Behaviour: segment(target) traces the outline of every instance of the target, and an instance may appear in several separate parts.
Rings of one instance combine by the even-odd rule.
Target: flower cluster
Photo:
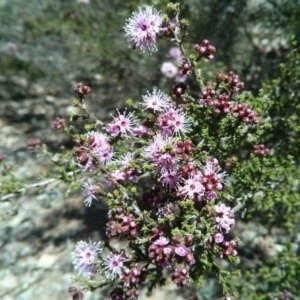
[[[173,237],[171,244],[167,238],[161,235],[158,239],[152,242],[148,250],[148,255],[151,260],[153,264],[159,265],[163,268],[169,268],[176,263],[186,263],[187,265],[191,265],[195,264],[195,260],[192,251],[187,247],[192,245],[192,238],[187,236],[184,240],[184,244],[180,243],[180,237]]]
[[[231,208],[222,203],[222,204],[216,206],[215,210],[216,212],[216,217],[217,229],[224,233],[229,233],[230,229],[235,225],[235,221],[233,215],[232,211],[231,213]]]
[[[104,134],[97,132],[92,131],[85,135],[83,141],[82,139],[78,139],[75,141],[76,145],[74,149],[74,153],[77,157],[79,164],[83,166],[85,170],[92,170],[96,169],[99,163],[100,162],[104,164],[111,161],[113,157],[113,150],[108,142],[107,138]]]

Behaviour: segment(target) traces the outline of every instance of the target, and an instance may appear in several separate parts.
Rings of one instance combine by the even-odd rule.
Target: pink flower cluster
[[[216,192],[221,190],[225,181],[225,173],[222,173],[218,165],[218,161],[214,160],[208,161],[205,166],[202,167],[202,171],[196,168],[196,165],[190,161],[186,167],[181,155],[182,145],[177,143],[177,140],[172,137],[167,137],[160,135],[156,135],[152,141],[144,150],[144,156],[151,164],[155,166],[161,183],[168,189],[175,189],[177,196],[184,199],[188,198],[194,200],[201,201],[204,196],[209,200],[216,199]],[[193,149],[190,143],[188,146],[189,152]],[[173,150],[177,148],[176,152]]]
[[[80,139],[76,140],[76,147],[74,148],[74,152],[77,157],[78,161],[84,168],[84,170],[94,170],[98,165],[98,161],[104,164],[111,161],[113,157],[113,150],[108,142],[108,137],[101,133],[92,131],[85,136],[85,141]]]
[[[177,263],[177,264],[184,263],[191,265],[195,264],[194,256],[192,252],[188,247],[192,245],[193,238],[186,236],[182,245],[180,237],[173,237],[171,243],[167,238],[161,235],[151,243],[148,250],[148,255],[151,260],[153,264],[159,265],[164,268],[169,268],[173,265]]]
[[[235,225],[235,222],[233,214],[231,211],[231,208],[222,203],[222,204],[217,205],[215,209],[216,213],[216,221],[218,230],[219,230],[223,233],[229,233],[230,229]]]

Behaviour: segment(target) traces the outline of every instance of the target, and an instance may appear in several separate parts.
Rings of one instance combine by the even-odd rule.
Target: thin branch
[[[12,198],[16,196],[24,194],[27,190],[34,188],[44,187],[56,181],[62,180],[63,176],[61,176],[57,178],[52,178],[39,182],[31,184],[26,185],[18,190],[16,192],[5,195],[0,198],[0,201],[7,201]],[[72,171],[65,174],[69,177],[70,177],[75,174],[80,172],[82,170],[75,170],[77,171]]]

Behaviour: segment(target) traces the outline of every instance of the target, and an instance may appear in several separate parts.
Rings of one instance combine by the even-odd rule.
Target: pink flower
[[[97,192],[97,190],[92,184],[90,179],[88,179],[88,181],[84,183],[83,184],[83,190],[84,188],[83,194],[86,198],[85,197],[84,201],[86,205],[87,206],[91,206],[92,201],[94,200],[98,200],[96,196]]]
[[[134,135],[139,137],[144,135],[147,134],[148,131],[146,127],[142,125],[141,125],[137,126],[137,127],[133,129],[133,133]]]
[[[217,179],[223,183],[226,183],[226,181],[225,177],[227,176],[226,172],[221,172],[221,170],[219,166],[218,167],[218,162],[210,161],[208,161],[205,166],[202,167],[203,171],[203,175],[206,176],[213,176],[217,178]]]
[[[213,191],[209,191],[206,193],[206,197],[210,200],[214,200],[213,199],[217,198],[217,194]]]
[[[103,261],[104,270],[106,271],[106,274],[109,278],[114,279],[118,278],[121,274],[124,267],[123,263],[128,259],[124,253],[118,253],[116,254],[112,254]]]
[[[156,11],[151,6],[147,6],[144,8],[139,8],[139,12],[134,12],[130,18],[126,20],[126,24],[124,28],[126,33],[127,38],[129,43],[132,43],[135,48],[140,50],[144,52],[147,51],[151,53],[157,50],[156,45],[156,36],[159,32],[163,19],[161,13]]]
[[[151,95],[148,91],[147,94],[148,95],[142,96],[144,102],[141,104],[147,108],[144,109],[151,109],[155,112],[157,111],[161,111],[166,108],[169,107],[170,107],[171,104],[169,99],[164,93],[159,90],[154,90]]]
[[[216,206],[215,209],[217,216],[216,215],[217,228],[223,232],[227,234],[230,230],[235,224],[235,220],[234,219],[232,211],[231,213],[231,208],[222,203]]]
[[[175,141],[170,137],[163,137],[163,136],[159,134],[155,136],[149,146],[148,146],[144,149],[145,153],[145,157],[149,159],[150,161],[155,162],[156,162],[159,157],[166,152],[165,151],[165,150],[168,145],[171,149],[175,149]]]
[[[103,134],[98,132],[91,131],[87,133],[87,138],[88,146],[91,150],[97,148],[110,148],[110,146],[108,142],[107,141],[107,136]]]
[[[222,233],[218,233],[214,234],[214,241],[219,244],[223,242],[224,241],[224,237]]]
[[[126,153],[117,160],[115,161],[119,166],[120,164],[122,168],[129,168],[132,161],[133,163],[134,159],[134,153]]]
[[[177,164],[178,160],[176,156],[169,154],[171,153],[166,153],[162,154],[158,153],[154,162],[159,169],[163,170],[170,171],[174,170]]]
[[[102,163],[106,163],[111,161],[113,157],[113,151],[110,146],[110,145],[107,140],[107,136],[101,133],[92,131],[87,134],[87,141],[88,147],[91,151]],[[93,165],[94,160],[90,156],[85,166],[85,170],[89,170],[88,169],[92,170],[94,166]]]
[[[160,246],[164,246],[168,244],[169,242],[167,238],[163,236],[161,236],[154,242],[152,243],[155,245]]]
[[[176,109],[172,108],[169,108],[161,113],[158,118],[158,124],[163,134],[167,136],[174,135],[185,135],[189,130],[190,122],[186,114],[186,113],[181,110]]]
[[[172,78],[176,76],[178,72],[178,68],[171,62],[164,62],[161,67],[161,71],[163,75],[169,78]]]
[[[93,152],[98,158],[101,162],[106,163],[110,162],[112,160],[113,156],[113,152],[111,148],[107,149],[109,148],[104,149],[98,148],[99,149],[95,149]]]
[[[171,47],[169,51],[170,58],[171,57],[177,59],[182,57],[182,55],[181,51],[179,47]]]
[[[223,203],[218,205],[215,208],[216,211],[219,216],[222,217],[225,215],[228,215],[230,213],[231,209],[232,208],[228,207]]]
[[[168,188],[174,188],[181,182],[182,178],[178,176],[177,172],[173,170],[168,170],[170,171],[164,170],[161,171],[161,176],[159,179],[162,184]]]
[[[178,194],[184,196],[184,198],[195,199],[200,200],[200,198],[204,195],[205,189],[198,179],[192,176],[191,178],[185,179],[184,180],[183,186],[179,186],[178,189]]]
[[[102,248],[100,248],[100,243],[91,242],[87,243],[83,241],[79,241],[76,246],[74,252],[72,252],[72,260],[75,267],[78,271],[80,275],[81,274],[86,277],[93,278],[95,275],[97,270],[96,269],[95,264],[98,254],[102,252]]]
[[[175,252],[178,256],[185,257],[187,255],[188,251],[188,250],[185,245],[179,244],[177,247],[176,245]]]
[[[172,129],[174,134],[177,135],[185,135],[189,130],[190,123],[186,113],[183,112],[177,109],[175,115],[174,113],[171,119],[172,123]]]
[[[114,119],[113,123],[108,124],[107,128],[106,129],[111,135],[115,137],[119,134],[123,135],[127,138],[129,133],[133,133],[133,131],[136,126],[137,121],[135,116],[133,112],[127,113],[126,109],[122,114],[118,111],[118,117],[113,117]]]
[[[122,181],[125,180],[125,173],[119,170],[115,170],[113,171],[112,171],[111,175],[114,179],[118,181]]]

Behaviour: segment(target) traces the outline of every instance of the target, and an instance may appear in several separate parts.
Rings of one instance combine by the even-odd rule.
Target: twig
[[[26,185],[18,190],[16,192],[5,195],[0,198],[0,201],[8,201],[9,199],[19,195],[23,194],[29,189],[43,187],[48,185],[53,182],[60,180],[64,177],[62,176],[61,176],[57,178],[52,178],[39,182],[32,184]],[[82,170],[75,170],[77,171],[72,171],[67,173],[66,175],[69,177],[75,174],[80,172]]]

